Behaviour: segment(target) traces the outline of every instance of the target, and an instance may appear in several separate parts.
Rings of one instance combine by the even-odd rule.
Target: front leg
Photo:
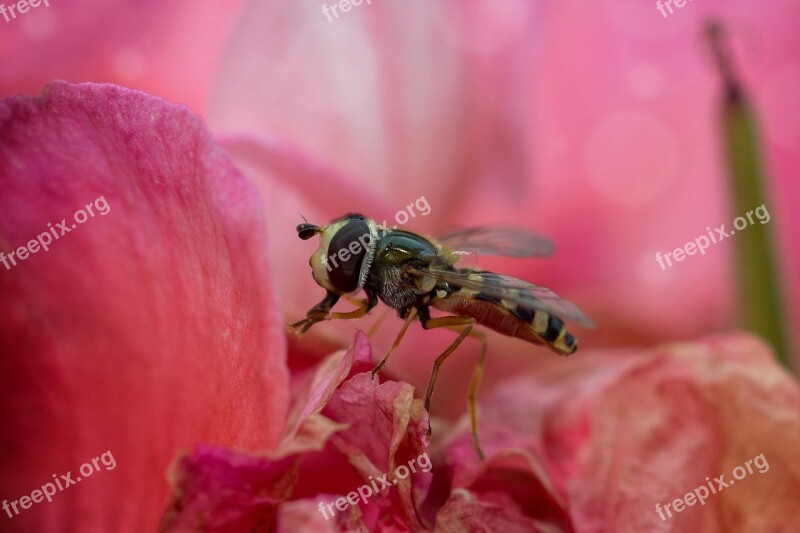
[[[369,290],[365,290],[367,297],[359,308],[349,312],[338,312],[330,313],[331,309],[338,301],[340,297],[338,294],[329,291],[324,299],[307,312],[306,318],[289,326],[289,329],[294,331],[298,336],[303,334],[312,326],[318,322],[331,319],[354,319],[359,318],[365,315],[377,305],[377,296]]]
[[[301,320],[290,325],[288,329],[300,337],[303,334],[313,325],[318,322],[326,320],[329,315],[331,309],[338,301],[340,297],[338,294],[328,291],[325,297],[317,304],[308,311],[305,319]]]

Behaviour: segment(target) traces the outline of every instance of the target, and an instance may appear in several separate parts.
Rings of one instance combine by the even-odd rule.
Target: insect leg
[[[340,297],[338,294],[328,291],[322,301],[317,304],[308,311],[305,319],[296,322],[287,327],[289,330],[295,332],[299,336],[306,332],[313,324],[326,319],[331,309],[338,301]]]
[[[470,333],[474,335],[481,340],[482,344],[479,357],[473,373],[468,394],[468,408],[470,419],[470,428],[474,446],[480,459],[483,460],[485,457],[479,442],[477,427],[477,413],[475,401],[478,387],[482,378],[487,348],[487,343],[485,333],[474,331]]]
[[[416,308],[412,307],[406,316],[404,324],[394,342],[378,365],[372,370],[372,377],[374,377],[385,365],[391,355],[399,345],[409,326],[416,317],[418,312]]]
[[[289,329],[294,331],[300,336],[313,325],[318,322],[326,320],[347,319],[353,319],[362,317],[377,305],[377,296],[370,292],[367,292],[367,297],[363,302],[362,306],[352,311],[346,312],[330,312],[331,307],[337,302],[340,296],[332,292],[328,292],[326,296],[322,301],[307,312],[306,318],[289,326]]]
[[[475,330],[470,329],[468,335],[481,341],[481,351],[473,373],[468,393],[468,409],[470,420],[470,430],[473,440],[473,444],[480,459],[484,459],[485,457],[479,442],[477,426],[477,415],[476,402],[477,390],[482,378],[484,365],[487,349],[487,342],[485,333]],[[448,325],[443,326],[454,331],[459,331],[458,326]],[[433,320],[429,320],[426,329],[430,329],[433,327],[442,327],[442,325],[430,325]],[[442,317],[445,318],[463,318],[461,317]]]
[[[373,292],[366,290],[367,299],[356,300],[361,303],[361,307],[348,312],[335,312],[330,314],[326,319],[354,319],[359,318],[369,313],[377,304],[377,297]]]
[[[471,317],[453,316],[447,316],[426,320],[423,324],[423,329],[433,329],[439,327],[466,326],[459,335],[444,352],[437,357],[434,363],[424,398],[424,406],[429,415],[428,428],[427,432],[429,436],[431,432],[430,419],[430,402],[435,386],[441,366],[466,337],[472,329],[475,319]]]

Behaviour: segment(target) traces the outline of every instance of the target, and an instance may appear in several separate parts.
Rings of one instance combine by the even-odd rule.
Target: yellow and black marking
[[[306,221],[297,226],[298,237],[304,241],[319,236],[318,247],[309,260],[313,278],[327,292],[323,299],[307,311],[305,318],[292,324],[289,328],[300,336],[318,322],[358,318],[368,314],[380,301],[396,311],[405,320],[402,328],[381,362],[373,370],[374,377],[396,350],[413,321],[418,320],[424,329],[447,328],[457,330],[460,334],[434,361],[423,404],[430,414],[430,403],[440,370],[445,361],[468,335],[481,341],[481,349],[468,392],[468,406],[473,443],[479,457],[483,458],[478,436],[477,412],[475,399],[483,371],[487,348],[485,333],[473,329],[478,324],[507,336],[545,346],[562,355],[573,354],[577,348],[577,341],[566,329],[564,319],[588,326],[592,323],[572,304],[547,289],[510,276],[455,267],[465,253],[485,253],[515,257],[542,256],[552,253],[552,244],[542,238],[514,228],[477,228],[455,231],[444,237],[442,243],[408,231],[380,227],[376,221],[353,212],[320,227]],[[351,301],[362,290],[367,298],[354,300],[358,308],[345,312],[333,312],[333,308],[342,297]],[[446,312],[447,316],[430,317],[430,307]]]
[[[568,332],[564,322],[560,317],[539,309],[519,304],[520,296],[524,296],[519,289],[511,288],[504,289],[508,295],[508,299],[491,294],[461,287],[451,291],[448,295],[449,298],[463,298],[486,302],[501,309],[503,316],[509,316],[522,323],[524,327],[533,332],[539,341],[547,345],[560,354],[569,355],[577,351],[577,339]],[[518,324],[509,325],[505,319],[498,320],[497,314],[487,313],[472,306],[462,306],[467,314],[475,317],[478,322],[499,332],[528,340],[526,335],[520,335],[517,331]],[[471,272],[468,277],[472,280],[495,286],[503,282],[498,276],[490,272]],[[441,304],[434,303],[434,307],[441,308],[449,307]]]

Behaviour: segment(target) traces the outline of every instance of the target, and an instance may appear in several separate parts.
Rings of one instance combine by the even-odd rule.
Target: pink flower
[[[596,352],[579,356],[545,374],[522,376],[501,383],[484,399],[482,416],[485,452],[501,456],[516,454],[537,459],[566,504],[569,524],[577,531],[790,531],[800,518],[795,502],[800,498],[800,469],[793,453],[800,444],[800,393],[796,379],[776,364],[770,351],[760,342],[744,334],[711,337],[696,343],[676,343],[659,346],[645,352]],[[464,431],[445,451],[453,472],[453,486],[465,489],[478,501],[496,501],[500,494],[513,495],[506,505],[510,515],[529,515],[535,504],[516,492],[515,476],[507,472],[501,482],[474,459],[469,437]],[[696,494],[678,511],[673,503],[689,493]],[[530,475],[530,468],[515,467],[512,472]]]
[[[719,79],[702,57],[698,28],[710,12],[746,21],[764,49],[746,52],[739,65],[764,129],[764,153],[773,188],[771,208],[787,274],[797,273],[800,236],[790,223],[800,153],[791,142],[800,127],[789,97],[797,92],[797,19],[790,0],[761,5],[723,0],[689,4],[666,22],[652,5],[625,2],[539,4],[520,0],[501,3],[363,3],[332,23],[313,4],[246,2],[223,52],[230,7],[198,8],[199,39],[185,22],[186,0],[170,6],[117,0],[105,8],[32,11],[0,37],[0,75],[9,90],[35,91],[53,77],[118,82],[183,102],[206,115],[220,145],[188,110],[119,86],[51,84],[41,97],[11,97],[0,105],[0,251],[15,251],[18,262],[0,269],[0,292],[10,296],[0,312],[4,467],[0,468],[10,498],[23,497],[61,471],[78,471],[108,449],[117,465],[4,522],[22,530],[149,530],[161,519],[162,530],[324,530],[681,531],[780,530],[796,523],[800,476],[791,452],[798,446],[798,383],[776,366],[763,344],[743,334],[704,335],[734,329],[729,243],[663,272],[653,258],[738,215],[727,211],[716,119]],[[298,211],[317,224],[354,209],[387,220],[424,195],[432,211],[409,222],[408,228],[434,233],[452,225],[509,222],[553,236],[559,253],[547,263],[481,259],[481,266],[547,285],[580,304],[600,325],[596,333],[578,331],[582,350],[567,361],[514,340],[491,336],[487,372],[480,394],[480,429],[488,460],[477,461],[462,414],[476,347],[469,342],[447,364],[434,397],[432,441],[423,436],[428,420],[418,397],[433,360],[453,333],[412,331],[379,381],[370,380],[371,347],[360,333],[344,355],[355,325],[322,323],[301,340],[284,338],[284,319],[296,320],[323,295],[306,270],[311,247],[295,238]],[[768,463],[692,506],[687,495],[759,458]],[[18,251],[64,218],[77,220],[47,251]],[[424,456],[432,464],[379,489],[373,482]],[[380,355],[400,328],[396,320],[371,338]],[[91,207],[100,212],[81,223],[73,214]],[[170,499],[163,474],[174,455]],[[663,340],[703,339],[659,346]],[[368,499],[358,489],[374,487]]]
[[[455,426],[449,435],[437,432],[430,450],[421,435],[425,425],[419,400],[412,400],[409,385],[390,382],[377,385],[369,376],[370,351],[361,335],[347,353],[323,361],[298,399],[293,420],[278,451],[258,455],[203,447],[180,459],[173,474],[174,499],[165,518],[164,531],[207,530],[250,531],[258,527],[279,531],[402,530],[449,531],[735,531],[766,530],[785,531],[800,518],[795,503],[800,495],[800,472],[792,455],[800,442],[800,391],[795,380],[777,366],[767,348],[750,337],[736,334],[691,344],[664,345],[643,353],[594,353],[540,376],[521,376],[499,384],[482,402],[481,433],[488,460],[479,461],[463,423]],[[433,475],[418,471],[387,490],[372,495],[371,482],[387,472],[391,476],[408,458],[423,452],[434,458]],[[331,505],[349,496],[352,502],[337,510]],[[371,497],[358,499],[362,491]]]
[[[211,139],[202,122],[184,108],[138,92],[107,85],[54,83],[39,97],[13,97],[0,102],[0,249],[6,256],[0,271],[2,357],[0,361],[0,392],[3,499],[15,501],[70,470],[75,481],[80,467],[108,450],[117,463],[113,470],[102,470],[29,509],[2,511],[3,530],[51,531],[64,526],[83,531],[144,531],[155,527],[167,495],[163,472],[178,450],[203,442],[267,450],[277,445],[286,411],[288,391],[283,328],[274,303],[271,273],[266,261],[263,215],[254,190]],[[55,234],[47,250],[28,241]],[[36,253],[18,252],[24,246]]]

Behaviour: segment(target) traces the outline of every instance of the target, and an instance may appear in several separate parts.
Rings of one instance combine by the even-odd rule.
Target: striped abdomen
[[[429,304],[437,309],[459,315],[473,317],[478,323],[507,336],[518,338],[536,344],[545,344],[561,355],[568,355],[577,351],[577,340],[567,329],[562,319],[550,313],[540,310],[521,307],[514,302],[466,288],[456,288],[443,297],[433,297]],[[491,279],[494,274],[487,272],[476,272],[469,275]],[[519,289],[506,289],[511,293]]]

